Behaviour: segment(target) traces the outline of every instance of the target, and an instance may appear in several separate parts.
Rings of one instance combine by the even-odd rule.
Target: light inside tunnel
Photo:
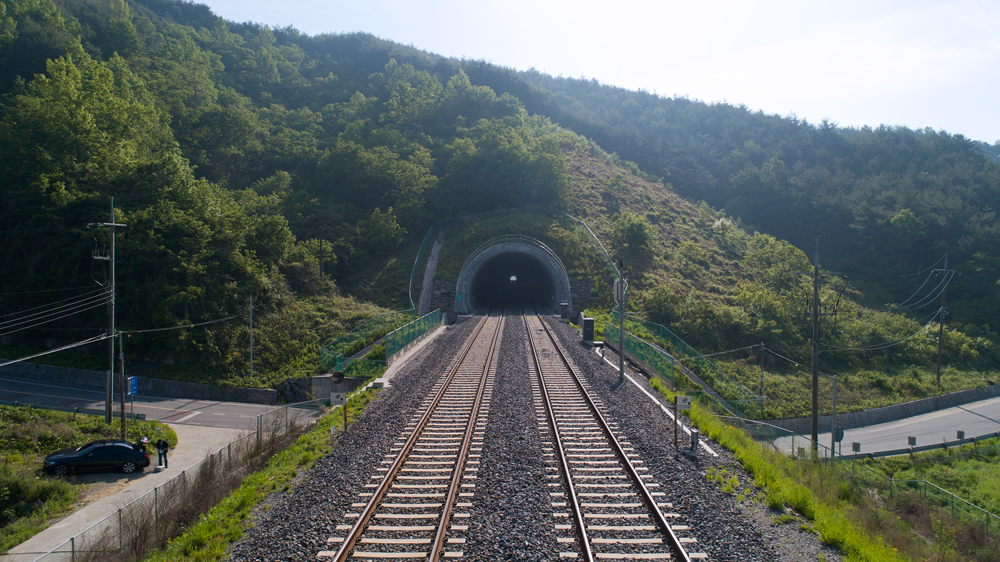
[[[470,287],[470,292],[475,300],[476,305],[483,308],[518,304],[533,305],[541,311],[549,311],[555,308],[555,283],[546,267],[537,259],[528,254],[519,252],[509,252],[494,256],[481,265],[476,272]]]

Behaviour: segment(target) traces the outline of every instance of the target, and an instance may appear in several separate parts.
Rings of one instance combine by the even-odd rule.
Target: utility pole
[[[619,300],[620,329],[619,334],[619,366],[620,380],[623,380],[625,375],[625,325],[626,297],[627,292],[624,277],[624,269],[623,260],[619,260],[619,282],[615,292],[616,300]]]
[[[125,399],[125,388],[126,384],[125,373],[125,369],[123,349],[123,335],[120,331],[118,334],[119,353],[120,365],[119,391],[120,403],[120,419],[121,423],[120,432],[120,438],[125,440],[127,435],[126,426]]]
[[[254,352],[253,324],[253,304],[252,293],[250,296],[250,364],[250,373],[251,379],[253,376]]]
[[[321,225],[320,230],[319,250],[320,254],[319,258],[320,264],[321,281],[325,280],[324,271],[323,264],[324,266],[323,245],[323,228]]]
[[[812,450],[818,453],[818,420],[819,368],[819,350],[820,316],[830,313],[822,313],[820,308],[819,293],[819,285],[821,277],[831,275],[840,275],[840,273],[826,272],[820,272],[819,265],[819,245],[817,239],[815,262],[812,272],[794,272],[799,275],[813,275],[812,325],[812,375],[811,432]],[[835,309],[832,314],[836,313]]]
[[[936,375],[937,384],[940,386],[941,380],[942,351],[943,337],[943,326],[945,311],[945,294],[947,286],[947,281],[945,283],[941,293],[941,305],[938,313],[939,321],[939,331],[937,352]],[[947,263],[947,253],[944,258],[944,267],[942,271],[944,276],[948,276]]]
[[[765,347],[764,342],[761,342],[760,347],[761,348],[760,355],[760,389],[759,393],[761,397],[763,407],[764,387],[764,359]]]
[[[114,356],[116,329],[116,313],[115,309],[116,293],[115,266],[115,245],[116,241],[115,228],[128,226],[115,222],[113,197],[111,197],[110,222],[104,223],[88,223],[88,227],[108,227],[110,231],[110,252],[105,255],[95,250],[92,256],[95,260],[108,261],[110,266],[109,281],[109,288],[110,298],[108,303],[109,325],[107,337],[108,341],[108,369],[106,381],[105,406],[105,423],[112,424],[114,396],[113,392]],[[124,403],[124,397],[122,393],[122,403]],[[124,389],[122,384],[121,393]]]

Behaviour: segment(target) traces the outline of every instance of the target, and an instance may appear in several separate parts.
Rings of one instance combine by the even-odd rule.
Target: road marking
[[[190,419],[202,413],[203,412],[197,411],[199,412],[193,412],[186,416],[177,420],[175,420],[170,423],[180,423]]]
[[[226,414],[217,412],[213,412],[214,415],[223,416],[227,415]]]

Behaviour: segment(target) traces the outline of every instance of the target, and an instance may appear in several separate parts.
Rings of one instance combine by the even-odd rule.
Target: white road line
[[[674,413],[667,408],[655,397],[644,388],[630,376],[626,372],[625,376],[628,380],[660,407],[662,411],[668,415],[672,419],[674,419]],[[720,456],[702,440],[699,441],[700,446],[715,457]],[[691,430],[680,421],[680,429],[690,436]],[[613,367],[617,371],[619,370],[617,365],[605,357],[604,361]],[[595,347],[595,353],[599,353]]]
[[[181,423],[194,417],[202,413],[203,412],[197,411],[199,412],[193,412],[190,414],[180,419],[174,421],[169,423]]]
[[[212,413],[215,415],[223,416],[225,415],[224,413],[214,412]]]

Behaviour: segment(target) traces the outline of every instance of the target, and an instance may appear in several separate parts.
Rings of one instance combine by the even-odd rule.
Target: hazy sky
[[[234,21],[253,21],[277,27],[291,25],[308,34],[362,31],[439,55],[480,59],[521,70],[532,68],[557,76],[596,78],[602,83],[707,101],[723,101],[786,116],[793,113],[814,123],[826,118],[842,126],[893,125],[944,130],[991,143],[1000,139],[1000,3],[995,0],[787,0],[616,1],[509,0],[484,2],[473,0],[197,0],[210,6],[217,14]]]

